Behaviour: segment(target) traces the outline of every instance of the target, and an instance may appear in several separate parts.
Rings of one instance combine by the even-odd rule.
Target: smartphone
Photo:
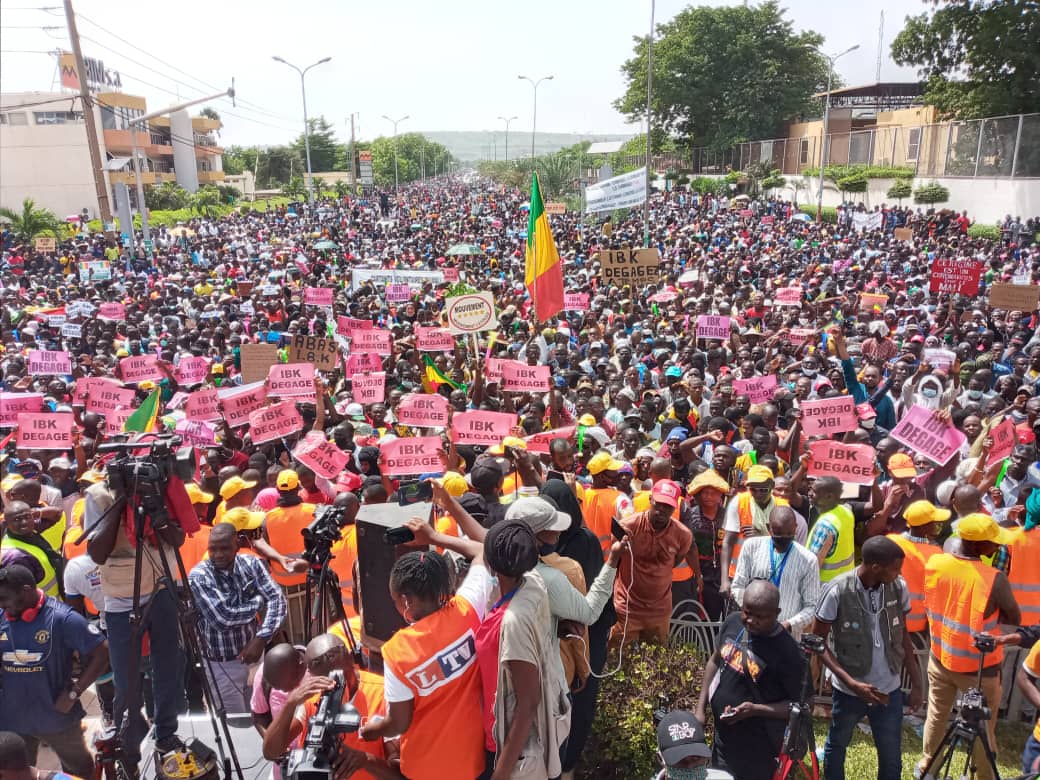
[[[406,506],[418,503],[431,501],[433,495],[432,486],[429,481],[415,482],[401,484],[398,489],[398,504],[401,506]]]
[[[547,473],[546,479],[555,479],[563,481],[564,480],[564,476],[563,472],[558,471],[554,470],[548,470]]]
[[[413,532],[405,526],[387,529],[384,534],[384,542],[391,545],[399,545],[414,541],[415,537]]]
[[[627,533],[616,518],[612,518],[611,525],[611,531],[613,536],[619,541],[623,539],[626,534]]]

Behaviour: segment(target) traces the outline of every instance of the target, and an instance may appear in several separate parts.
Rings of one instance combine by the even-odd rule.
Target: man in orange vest
[[[928,628],[924,600],[925,565],[932,556],[943,551],[935,542],[939,534],[941,525],[950,518],[951,511],[938,508],[926,500],[919,500],[910,504],[902,514],[908,529],[901,534],[891,534],[887,536],[899,545],[905,556],[901,572],[909,593],[910,609],[906,621],[906,628],[909,633],[923,632]]]
[[[768,517],[776,504],[772,494],[774,483],[774,475],[768,467],[756,464],[749,469],[746,482],[747,490],[737,494],[727,509],[724,528],[725,533],[721,554],[721,581],[719,592],[724,599],[729,597],[731,583],[736,571],[736,563],[744,539],[768,534]]]
[[[619,470],[624,463],[615,459],[605,450],[600,450],[585,464],[592,477],[592,486],[585,489],[582,504],[582,510],[586,526],[597,535],[603,552],[608,552],[613,542],[611,527],[613,519],[628,516],[633,510],[631,500],[615,487]]]
[[[277,505],[267,513],[263,528],[263,539],[290,564],[284,567],[277,559],[272,560],[271,573],[276,582],[285,590],[288,601],[288,613],[284,627],[289,634],[291,642],[302,643],[306,634],[305,591],[307,562],[301,557],[304,550],[302,531],[313,521],[315,505],[302,502],[299,495],[300,484],[298,476],[292,469],[285,469],[278,474],[276,485],[278,492]]]
[[[988,515],[973,513],[960,519],[957,530],[961,543],[958,553],[940,553],[931,557],[925,566],[925,603],[931,640],[931,652],[928,669],[928,704],[923,736],[923,757],[918,767],[923,771],[931,764],[942,741],[951,711],[959,693],[976,686],[980,655],[974,640],[979,633],[995,633],[999,623],[1018,625],[1022,616],[1007,578],[1002,572],[982,562],[981,558],[995,553],[999,547],[1012,541],[1013,534],[1001,527]],[[1003,647],[999,643],[994,650],[982,656],[982,692],[993,715],[986,723],[990,747],[996,752],[995,724],[1001,693],[1000,669],[1003,661]],[[975,744],[974,759],[979,780],[995,780],[980,742]]]
[[[1040,490],[1034,489],[1026,502],[1026,513],[1024,529],[1018,532],[1009,546],[1010,562],[1009,578],[1013,594],[1021,610],[1023,622],[1028,625],[1040,624],[1040,532],[1037,528],[1040,521]]]

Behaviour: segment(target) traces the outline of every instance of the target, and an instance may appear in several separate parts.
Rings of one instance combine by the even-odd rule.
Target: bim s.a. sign
[[[120,72],[106,68],[103,61],[84,56],[84,64],[88,88],[92,91],[118,89],[122,88]],[[63,52],[59,61],[62,86],[71,89],[80,89],[80,83],[73,53]]]

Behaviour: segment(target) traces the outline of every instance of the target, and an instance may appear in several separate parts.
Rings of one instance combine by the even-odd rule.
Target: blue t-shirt
[[[82,660],[105,640],[101,632],[68,606],[48,596],[34,621],[9,621],[4,613],[0,612],[0,667],[3,677],[0,693],[0,729],[36,736],[58,733],[80,722],[85,712],[78,701],[66,715],[54,710],[55,701],[71,678],[73,653],[78,652]]]

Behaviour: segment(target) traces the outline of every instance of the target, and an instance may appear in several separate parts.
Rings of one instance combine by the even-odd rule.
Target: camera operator
[[[1015,683],[1027,700],[1037,709],[1037,720],[1031,733],[1026,742],[1022,756],[1022,774],[1033,777],[1040,772],[1040,689],[1037,682],[1040,676],[1040,625],[1031,627],[1019,627],[1015,632],[991,637],[997,646],[1014,645],[1028,648],[1030,652],[1016,674]]]
[[[385,714],[384,685],[382,678],[370,672],[356,669],[352,656],[340,638],[330,634],[322,634],[311,640],[306,649],[305,660],[310,676],[288,694],[286,703],[266,730],[263,742],[263,757],[273,761],[282,756],[293,742],[306,731],[311,717],[315,715],[322,694],[335,686],[327,675],[336,670],[342,671],[345,682],[342,702],[353,704],[364,722]],[[400,780],[403,776],[389,765],[386,759],[386,744],[381,740],[364,742],[356,733],[341,735],[334,768],[336,780]]]
[[[88,554],[99,565],[110,651],[116,691],[114,706],[116,719],[123,735],[123,746],[128,764],[136,767],[140,761],[140,744],[149,729],[136,701],[132,712],[127,711],[129,685],[140,686],[140,680],[130,681],[131,660],[141,655],[140,634],[134,647],[131,620],[135,586],[136,539],[132,537],[122,503],[105,482],[90,486],[86,493],[84,521],[86,529],[91,529],[88,539]],[[180,577],[174,550],[184,542],[185,532],[175,520],[169,519],[163,524],[148,523],[142,541],[140,589],[141,612],[145,614],[142,628],[148,632],[150,641],[151,680],[154,702],[155,747],[162,753],[177,748],[181,744],[176,735],[178,710],[182,699],[180,683],[183,658],[179,644],[176,596],[162,580],[164,572],[160,555],[165,556],[175,579]]]

